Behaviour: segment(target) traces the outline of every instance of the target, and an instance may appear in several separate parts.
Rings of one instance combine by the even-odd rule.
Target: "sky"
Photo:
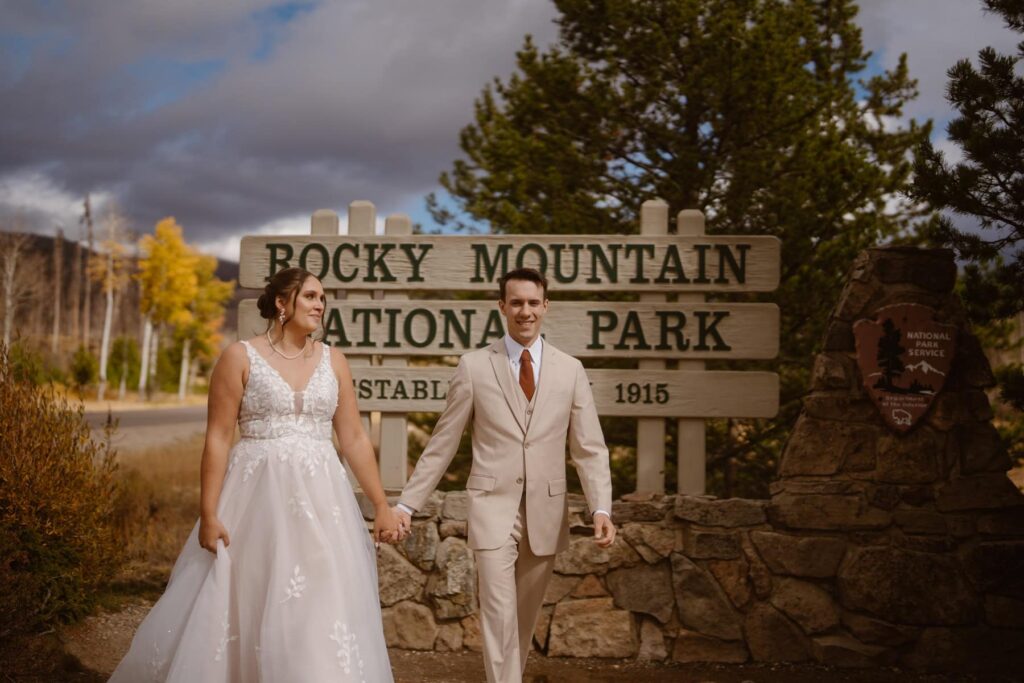
[[[437,178],[459,155],[458,132],[473,119],[473,101],[492,78],[508,78],[526,33],[542,47],[557,41],[556,10],[549,0],[333,0],[282,3],[268,0],[0,0],[0,228],[52,234],[61,226],[68,237],[78,238],[82,199],[89,192],[97,216],[115,202],[137,232],[149,232],[158,219],[172,214],[184,228],[186,240],[220,257],[237,261],[239,239],[246,234],[308,233],[310,213],[319,208],[334,208],[343,218],[348,202],[366,198],[376,204],[380,222],[386,214],[405,213],[428,229],[435,227],[425,208],[425,194],[441,190]],[[906,116],[935,121],[934,142],[955,157],[957,149],[946,142],[944,128],[952,113],[944,98],[947,68],[987,45],[1012,54],[1019,38],[974,0],[862,0],[859,21],[874,70],[893,67],[902,51],[907,53],[911,75],[919,80],[920,97],[907,107]]]

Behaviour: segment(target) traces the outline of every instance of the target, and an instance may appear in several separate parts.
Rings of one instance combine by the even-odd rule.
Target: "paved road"
[[[118,420],[118,427],[113,439],[115,447],[122,452],[147,448],[157,447],[204,432],[205,426],[206,406],[187,406],[183,407],[125,410],[113,412],[113,416]],[[107,411],[89,411],[84,414],[96,434],[101,431],[107,419]]]

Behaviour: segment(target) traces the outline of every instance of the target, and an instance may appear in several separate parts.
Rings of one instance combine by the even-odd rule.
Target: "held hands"
[[[403,540],[411,531],[411,515],[407,512],[396,505],[392,510],[399,522],[399,533],[397,541]]]
[[[602,514],[598,514],[593,516],[594,530],[594,541],[600,547],[604,548],[608,547],[614,542],[616,535],[616,529],[609,516]]]
[[[222,539],[225,548],[229,546],[230,542],[228,531],[220,521],[215,517],[211,518],[201,518],[198,535],[199,545],[216,556],[217,550],[217,541]]]
[[[389,543],[395,543],[401,540],[405,536],[401,532],[399,524],[399,519],[396,515],[395,511],[385,503],[376,506],[373,537],[376,543],[384,542]]]

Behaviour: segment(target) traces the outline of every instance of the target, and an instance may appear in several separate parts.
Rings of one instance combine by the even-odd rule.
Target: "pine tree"
[[[1003,55],[988,46],[979,52],[977,69],[968,59],[959,60],[948,72],[947,99],[958,114],[947,126],[948,139],[961,149],[964,160],[951,165],[929,141],[924,141],[916,153],[911,196],[949,213],[937,216],[929,234],[937,243],[955,248],[959,258],[966,261],[963,296],[972,320],[984,324],[1024,312],[1024,79],[1016,69],[1024,54],[1024,41],[1020,42],[1015,55]],[[1001,15],[1009,29],[1024,33],[1024,0],[983,0],[984,9]],[[1004,397],[1024,411],[1024,374],[1019,368],[1000,377]],[[949,217],[950,213],[976,220],[980,231],[958,229]]]
[[[783,240],[782,284],[777,292],[748,299],[777,301],[782,313],[780,358],[775,365],[782,377],[782,409],[777,420],[744,426],[745,444],[709,445],[708,453],[738,453],[761,472],[750,495],[765,495],[775,458],[808,384],[810,362],[850,264],[859,250],[908,233],[917,211],[901,194],[910,173],[908,152],[927,136],[929,125],[891,125],[917,91],[903,56],[892,71],[857,80],[868,64],[852,0],[556,0],[561,30],[559,44],[543,52],[528,38],[517,56],[518,72],[485,88],[475,105],[475,121],[461,131],[460,145],[464,154],[440,179],[448,197],[428,196],[428,207],[439,223],[473,231],[484,228],[503,233],[636,233],[641,202],[660,197],[675,211],[695,208],[706,212],[709,233],[775,235]]]

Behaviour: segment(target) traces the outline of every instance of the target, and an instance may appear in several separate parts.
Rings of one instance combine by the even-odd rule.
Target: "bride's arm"
[[[201,465],[201,503],[199,541],[201,546],[215,553],[217,540],[223,537],[225,548],[229,543],[228,533],[218,518],[217,509],[227,465],[227,456],[231,446],[244,388],[244,380],[248,367],[248,360],[243,345],[235,342],[226,349],[215,366],[211,376],[208,399],[208,416],[205,442]]]
[[[355,395],[350,368],[344,355],[339,350],[330,349],[332,366],[338,382],[338,406],[333,418],[333,424],[342,454],[352,470],[362,489],[375,507],[375,537],[379,540],[390,540],[397,535],[397,522],[388,504],[380,478],[378,465],[371,441],[363,428]]]

